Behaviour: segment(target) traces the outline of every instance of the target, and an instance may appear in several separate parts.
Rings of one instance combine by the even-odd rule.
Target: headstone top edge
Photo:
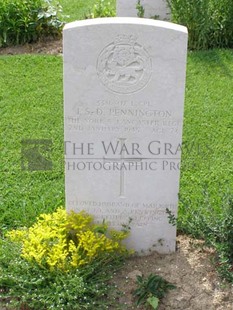
[[[80,20],[69,23],[64,26],[63,31],[64,31],[76,28],[88,26],[105,25],[123,24],[128,25],[138,25],[153,26],[158,28],[162,28],[169,29],[175,31],[183,32],[185,34],[189,33],[188,32],[187,27],[169,22],[150,19],[145,18],[127,17],[111,17],[107,18],[99,18],[83,20]]]

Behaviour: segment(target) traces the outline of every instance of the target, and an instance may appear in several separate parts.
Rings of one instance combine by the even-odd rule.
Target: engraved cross
[[[124,155],[125,150],[124,152],[123,146],[125,142],[126,138],[119,138],[119,139],[121,143],[121,157],[119,158],[105,158],[104,156],[104,161],[107,162],[118,162],[122,165],[123,163],[124,165],[127,163],[135,163],[140,162],[143,160],[139,158],[125,158]],[[121,166],[120,169],[120,190],[119,197],[121,198],[125,198],[125,173],[124,168],[123,170]]]

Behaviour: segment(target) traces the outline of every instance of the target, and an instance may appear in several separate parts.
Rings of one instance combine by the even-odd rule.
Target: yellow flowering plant
[[[68,213],[62,208],[60,208],[52,214],[41,214],[34,225],[27,229],[15,230],[10,231],[7,235],[11,241],[16,242],[21,244],[22,248],[21,256],[26,260],[30,262],[34,262],[51,270],[58,269],[64,271],[68,271],[72,269],[87,265],[96,259],[112,253],[123,253],[127,251],[122,242],[128,235],[128,231],[122,231],[110,230],[105,222],[101,224],[95,224],[92,216],[83,211],[76,213],[72,211]]]

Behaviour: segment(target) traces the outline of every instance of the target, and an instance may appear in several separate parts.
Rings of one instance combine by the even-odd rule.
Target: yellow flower
[[[6,238],[7,236],[11,241],[15,242],[19,242],[23,240],[27,235],[27,231],[24,229],[17,229],[19,230],[14,230],[10,231],[6,234]]]
[[[22,244],[22,257],[29,261],[34,261],[39,264],[52,270],[56,268],[67,272],[70,268],[78,268],[89,263],[103,254],[116,251],[125,251],[125,247],[121,245],[121,240],[126,239],[127,233],[113,230],[108,232],[108,227],[106,223],[95,225],[92,216],[83,211],[78,213],[72,211],[68,215],[65,209],[59,208],[51,214],[41,214],[34,225],[29,228],[10,231],[7,235],[11,240]]]

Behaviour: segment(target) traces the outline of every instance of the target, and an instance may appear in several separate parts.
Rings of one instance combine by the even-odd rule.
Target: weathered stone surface
[[[64,31],[64,70],[66,181],[66,206],[68,210],[85,210],[95,216],[95,220],[101,222],[104,218],[114,228],[119,229],[130,221],[131,233],[127,245],[142,254],[155,250],[161,253],[175,252],[176,228],[169,224],[166,209],[171,210],[176,216],[179,186],[180,147],[182,135],[186,59],[187,31],[185,27],[165,22],[133,18],[108,18],[74,22],[66,25]]]

